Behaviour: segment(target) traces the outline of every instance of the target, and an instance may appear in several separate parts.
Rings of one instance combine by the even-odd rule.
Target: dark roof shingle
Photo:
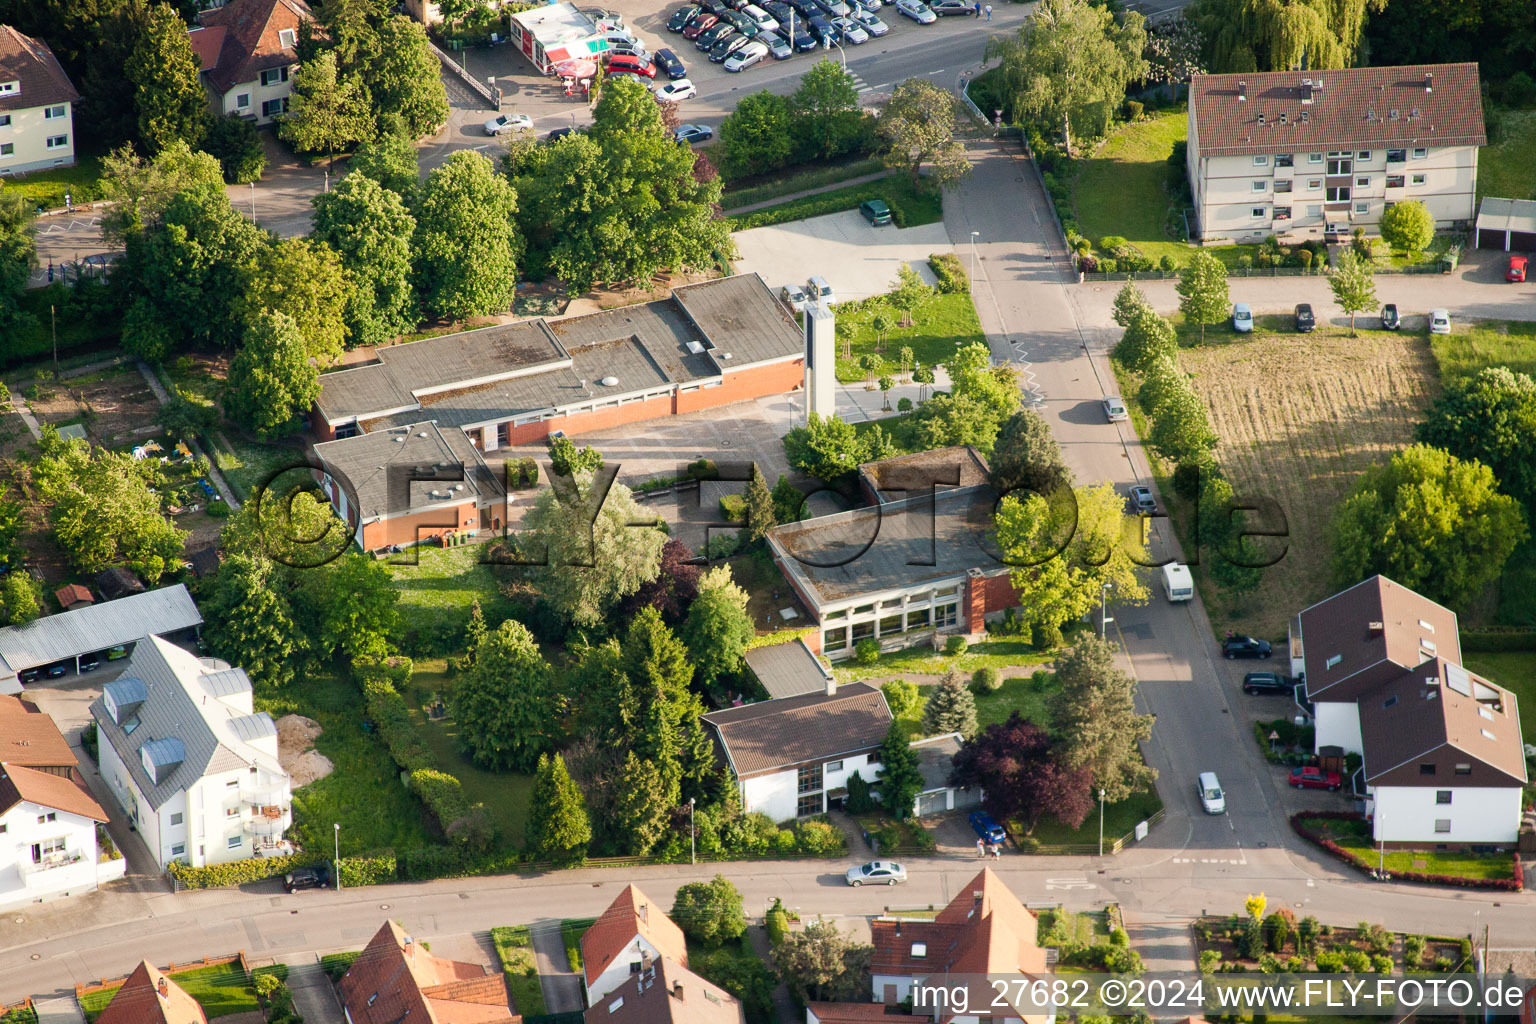
[[[881,690],[865,682],[838,686],[835,693],[822,692],[759,702],[709,713],[702,718],[716,730],[737,777],[744,778],[875,749],[885,739],[893,717]]]
[[[233,0],[222,8],[205,12],[198,18],[203,28],[189,32],[189,39],[203,64],[203,71],[210,85],[222,94],[238,84],[254,81],[262,70],[296,64],[299,58],[293,45],[284,45],[281,33],[286,30],[296,33],[303,23],[314,18],[305,0]],[[195,40],[197,36],[211,32],[217,34],[217,50],[212,63],[208,64],[208,52],[214,50],[214,39]]]
[[[73,102],[79,99],[79,95],[51,50],[42,40],[27,36],[9,26],[0,25],[0,82],[16,81],[21,84],[17,91],[0,97],[0,112],[26,109],[64,102]]]

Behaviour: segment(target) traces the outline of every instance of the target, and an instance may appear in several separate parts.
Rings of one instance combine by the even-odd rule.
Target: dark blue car
[[[1004,843],[1008,837],[1005,831],[987,812],[978,811],[969,814],[969,822],[973,830],[980,838],[989,843]]]

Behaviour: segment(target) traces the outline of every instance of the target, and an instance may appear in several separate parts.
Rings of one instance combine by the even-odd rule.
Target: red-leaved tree
[[[680,540],[670,538],[661,549],[659,570],[655,578],[643,584],[625,603],[628,615],[645,606],[655,607],[669,622],[679,620],[697,595],[701,566],[685,564],[695,556],[690,548]]]
[[[1017,820],[1030,830],[1041,814],[1049,813],[1071,828],[1080,826],[1092,810],[1091,773],[1086,769],[1067,769],[1053,760],[1051,738],[1045,730],[1024,718],[1015,710],[1005,723],[991,725],[963,745],[952,762],[951,785],[983,788],[985,810],[1000,820]]]

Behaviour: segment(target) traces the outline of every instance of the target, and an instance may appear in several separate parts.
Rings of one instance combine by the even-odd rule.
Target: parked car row
[[[759,4],[740,0],[699,0],[674,11],[667,23],[668,30],[689,39],[715,63],[721,63],[727,72],[740,72],[769,57],[782,61],[797,52],[805,52],[832,45],[859,45],[889,32],[889,26],[877,15],[882,6],[881,0],[763,0]],[[917,0],[897,0],[898,4],[907,3],[923,7]]]
[[[52,679],[61,678],[76,671],[76,659],[71,658],[25,670],[17,674],[21,684],[31,684],[43,679]],[[81,655],[78,661],[78,673],[84,674],[97,670],[104,661],[108,662],[126,658],[130,652],[126,644]]]
[[[1240,302],[1233,305],[1230,321],[1234,331],[1238,333],[1251,333],[1255,327],[1250,303]],[[1298,303],[1293,310],[1293,326],[1298,333],[1310,333],[1316,329],[1316,315],[1310,303]],[[1450,318],[1447,310],[1438,308],[1429,311],[1428,318],[1431,333],[1450,334]],[[1383,304],[1380,316],[1381,329],[1396,330],[1401,328],[1401,319],[1396,303]]]

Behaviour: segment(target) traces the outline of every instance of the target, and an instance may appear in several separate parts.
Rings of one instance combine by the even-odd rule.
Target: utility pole
[[[1106,791],[1102,786],[1099,790],[1100,809],[1099,834],[1099,856],[1103,857],[1104,837],[1104,825],[1105,801]]]
[[[54,367],[56,380],[61,377],[58,353],[56,323],[56,307],[50,303],[50,316]]]

